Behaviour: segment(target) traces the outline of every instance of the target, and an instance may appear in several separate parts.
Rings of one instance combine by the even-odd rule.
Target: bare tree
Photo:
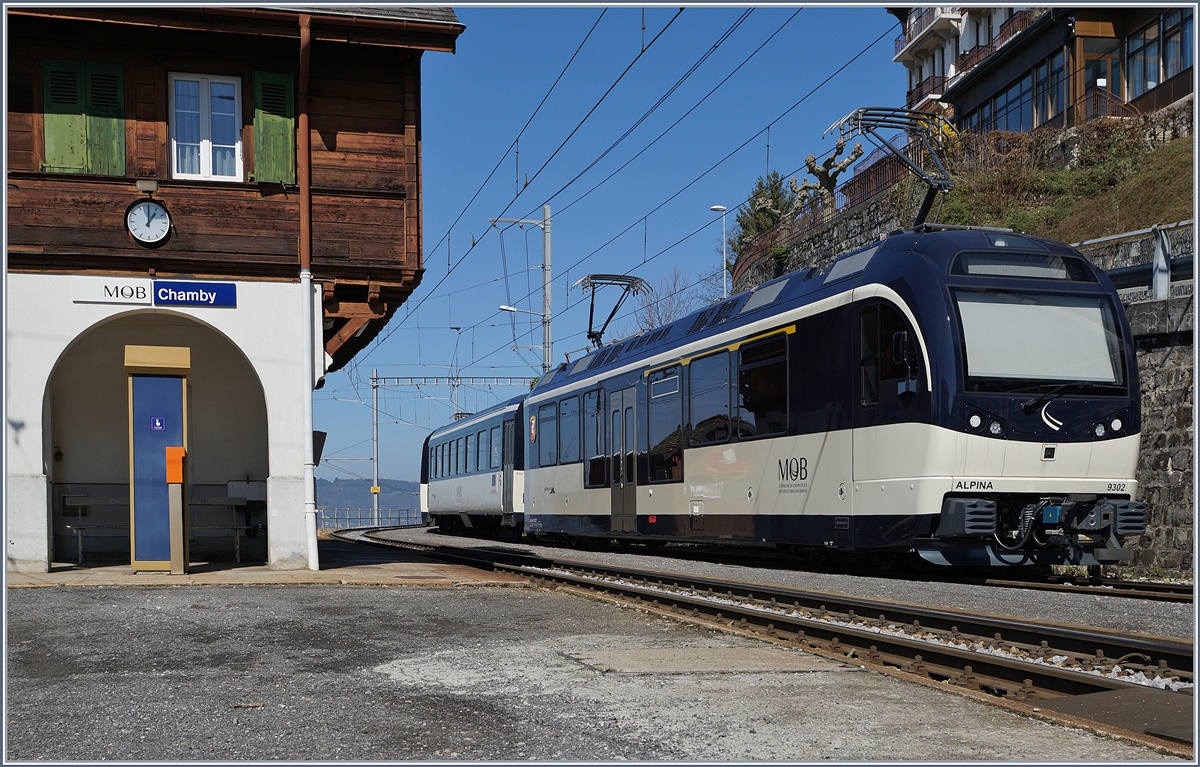
[[[702,282],[698,283],[695,277],[675,266],[670,271],[651,281],[651,289],[638,295],[638,306],[632,318],[625,320],[620,327],[619,336],[627,336],[661,327],[699,308],[705,301],[701,295]]]

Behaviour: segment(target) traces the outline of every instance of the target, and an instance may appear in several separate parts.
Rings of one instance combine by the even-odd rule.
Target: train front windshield
[[[1076,296],[1019,292],[979,292],[962,290],[954,293],[963,330],[968,391],[1006,391],[1027,390],[1030,385],[1075,383],[1085,387],[1115,391],[1126,386],[1119,328],[1108,297],[1094,295]]]

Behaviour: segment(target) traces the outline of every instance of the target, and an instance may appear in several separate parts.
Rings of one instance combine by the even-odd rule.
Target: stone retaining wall
[[[1193,334],[1194,300],[1190,294],[1167,299],[1140,301],[1127,304],[1127,314],[1136,340],[1138,367],[1142,397],[1142,443],[1136,476],[1139,482],[1139,498],[1148,506],[1148,530],[1136,545],[1133,569],[1138,573],[1191,575],[1193,566],[1194,532],[1194,357]]]

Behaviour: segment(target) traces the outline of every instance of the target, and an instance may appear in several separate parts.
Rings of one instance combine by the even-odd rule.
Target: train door
[[[869,301],[858,309],[858,361],[857,400],[854,404],[854,483],[874,483],[912,477],[915,457],[923,454],[922,445],[905,443],[910,432],[896,430],[893,426],[913,421],[920,406],[919,394],[924,388],[924,372],[920,364],[919,343],[912,326],[898,308],[886,301]],[[887,501],[879,492],[865,494],[879,502]]]
[[[513,497],[514,489],[515,421],[511,420],[503,420],[502,479],[502,513],[507,514],[512,514],[514,510],[514,501]]]
[[[609,401],[610,467],[612,532],[636,532],[636,415],[635,411],[636,389],[631,387],[612,393]]]

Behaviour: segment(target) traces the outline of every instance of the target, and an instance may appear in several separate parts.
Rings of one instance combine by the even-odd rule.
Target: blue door
[[[132,392],[133,488],[132,492],[133,562],[171,562],[171,551],[169,503],[166,476],[166,447],[184,446],[183,401],[183,376],[136,375],[132,376]]]

